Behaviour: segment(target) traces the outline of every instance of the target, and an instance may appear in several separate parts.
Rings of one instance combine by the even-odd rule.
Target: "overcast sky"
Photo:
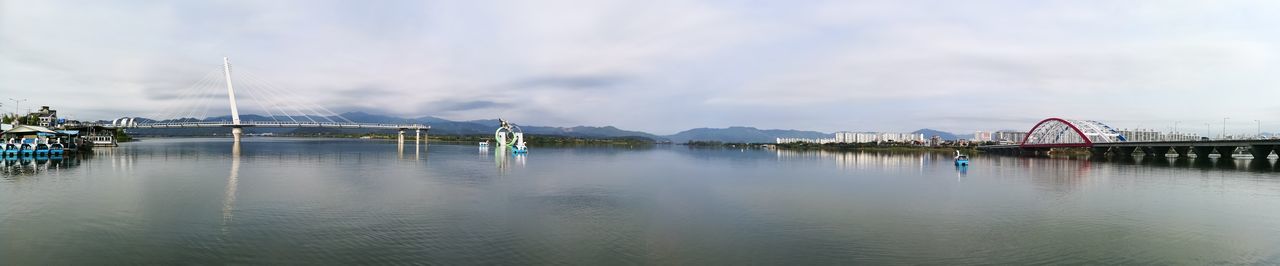
[[[0,110],[13,111],[12,98],[29,98],[22,106],[51,105],[76,119],[109,119],[198,106],[209,97],[181,97],[189,91],[215,90],[223,56],[231,58],[244,112],[257,113],[272,91],[252,91],[267,83],[336,112],[361,111],[411,117],[428,115],[457,120],[505,118],[521,124],[561,126],[602,125],[667,134],[695,127],[747,126],[825,131],[908,131],[926,127],[962,133],[976,130],[1027,129],[1044,117],[1094,119],[1119,127],[1179,128],[1203,133],[1208,122],[1216,134],[1227,116],[1229,132],[1254,132],[1260,119],[1265,131],[1280,131],[1280,1],[692,1],[557,1],[34,1],[0,0]],[[208,112],[225,115],[225,97]]]

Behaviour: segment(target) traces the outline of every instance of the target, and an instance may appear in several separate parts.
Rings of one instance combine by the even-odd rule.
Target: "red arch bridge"
[[[1070,148],[1087,148],[1095,155],[1133,156],[1136,151],[1140,151],[1146,156],[1166,156],[1171,150],[1179,157],[1190,157],[1190,154],[1195,154],[1197,158],[1205,158],[1217,152],[1222,158],[1231,158],[1239,148],[1246,148],[1254,158],[1265,158],[1280,147],[1280,139],[1207,140],[1189,141],[1130,141],[1118,131],[1098,121],[1060,118],[1049,118],[1041,121],[1031,128],[1020,143],[1009,145],[989,145],[976,147],[983,152],[1012,155],[1047,155],[1055,149]]]

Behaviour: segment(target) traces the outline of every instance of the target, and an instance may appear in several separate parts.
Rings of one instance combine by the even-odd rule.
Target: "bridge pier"
[[[1219,158],[1230,159],[1233,157],[1232,155],[1237,147],[1235,146],[1218,146],[1220,147],[1216,147],[1216,149],[1221,157]]]
[[[1275,148],[1275,146],[1265,145],[1252,145],[1250,151],[1255,159],[1266,159]]]
[[[1134,154],[1132,153],[1138,148],[1136,147],[1114,147],[1113,152],[1116,154],[1114,155],[1120,157],[1118,156],[1130,157]]]
[[[420,129],[416,129],[414,130],[415,134],[415,147],[419,146],[421,141],[421,131]]]
[[[1171,148],[1172,147],[1166,146],[1151,146],[1153,147],[1148,147],[1146,151],[1149,151],[1149,156],[1162,157],[1166,157],[1166,156]]]
[[[399,129],[398,132],[398,137],[397,142],[399,146],[403,146],[404,145],[405,137],[405,129]]]
[[[1108,147],[1091,147],[1090,150],[1092,155],[1095,156],[1105,156],[1109,149]]]
[[[243,129],[240,127],[232,127],[231,129],[231,133],[233,137],[233,142],[236,143],[240,143],[242,138],[243,133]]]
[[[1203,159],[1208,158],[1210,154],[1214,151],[1214,147],[1210,146],[1195,146],[1191,148],[1194,150],[1195,155],[1197,155],[1197,159]]]
[[[1186,146],[1177,146],[1171,148],[1177,153],[1177,157],[1180,158],[1189,158],[1188,153],[1190,149],[1190,147]]]

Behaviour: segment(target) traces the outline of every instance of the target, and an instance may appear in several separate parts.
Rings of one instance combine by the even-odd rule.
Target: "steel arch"
[[[1095,120],[1085,120],[1054,118],[1049,118],[1039,122],[1029,131],[1020,146],[1027,147],[1090,147],[1095,143],[1125,142],[1125,137],[1109,126]]]

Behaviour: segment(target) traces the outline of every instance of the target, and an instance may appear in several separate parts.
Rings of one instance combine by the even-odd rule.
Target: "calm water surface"
[[[1040,264],[1044,263],[1151,264],[1280,263],[1280,175],[1273,160],[1205,160],[1141,159],[1118,161],[978,156],[967,169],[954,168],[948,155],[815,152],[657,147],[534,148],[528,156],[497,156],[473,146],[439,144],[397,151],[395,144],[376,141],[250,138],[237,149],[226,139],[153,139],[95,151],[89,157],[47,161],[5,161],[0,180],[0,264],[46,265],[50,264],[303,263],[344,264],[422,263],[457,264]]]

